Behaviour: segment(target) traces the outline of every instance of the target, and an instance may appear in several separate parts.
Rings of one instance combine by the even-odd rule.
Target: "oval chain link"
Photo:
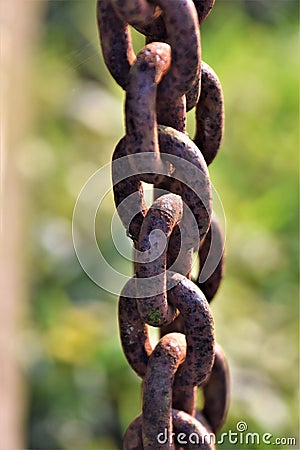
[[[215,0],[97,0],[97,15],[100,39],[104,60],[115,81],[126,91],[125,111],[126,123],[126,134],[117,145],[113,155],[112,172],[115,202],[119,216],[134,244],[134,275],[124,287],[119,300],[119,325],[121,341],[126,358],[133,369],[143,380],[143,412],[129,426],[124,436],[123,449],[171,449],[180,448],[215,449],[214,443],[209,440],[210,433],[217,433],[225,422],[229,400],[229,379],[227,363],[222,350],[215,342],[213,321],[209,305],[218,290],[223,274],[223,255],[224,241],[218,220],[212,213],[212,192],[207,166],[213,161],[219,150],[224,132],[224,103],[221,85],[216,74],[201,58],[199,26],[207,16]],[[146,36],[146,44],[136,57],[131,42],[130,25]],[[186,135],[186,111],[196,107],[196,129],[194,141]],[[155,200],[149,209],[146,205],[142,182],[153,184]],[[149,338],[149,325],[159,327],[161,338],[153,350]],[[200,263],[199,273],[194,283],[191,279],[193,251],[198,251]],[[177,440],[179,435],[198,436],[197,446],[188,442],[183,446]],[[196,410],[196,397],[199,386],[203,390],[204,404],[201,411]]]

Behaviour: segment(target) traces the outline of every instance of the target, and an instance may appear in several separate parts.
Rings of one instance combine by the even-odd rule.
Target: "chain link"
[[[227,364],[222,350],[215,342],[213,321],[209,305],[217,291],[223,275],[223,254],[224,242],[218,221],[212,213],[212,190],[207,167],[214,159],[220,147],[224,129],[224,105],[221,85],[216,74],[201,58],[199,26],[207,16],[214,4],[213,0],[109,0],[98,0],[97,15],[102,52],[108,69],[116,81],[126,92],[125,110],[126,134],[117,145],[113,155],[112,172],[115,202],[119,216],[134,244],[134,275],[124,287],[119,300],[119,324],[121,341],[126,358],[133,369],[143,380],[143,413],[129,425],[124,437],[123,449],[167,449],[182,448],[215,449],[214,442],[209,438],[211,433],[217,433],[225,421],[229,399],[229,380]],[[131,42],[130,25],[146,36],[146,44],[136,57]],[[186,111],[196,107],[196,133],[193,141],[186,133]],[[153,184],[154,201],[148,209],[144,196],[143,182]],[[149,325],[160,328],[160,339],[153,350],[149,338]],[[193,254],[196,250],[199,256],[200,268],[194,283],[191,279]],[[201,411],[196,410],[196,395],[199,387],[203,390],[204,404]],[[178,439],[184,435],[186,439],[184,444]],[[188,436],[194,436],[194,442],[189,441]]]

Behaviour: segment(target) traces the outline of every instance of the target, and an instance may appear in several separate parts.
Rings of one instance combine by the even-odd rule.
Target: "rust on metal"
[[[143,320],[147,323],[154,326],[160,326],[171,322],[174,318],[174,308],[167,303],[167,275],[166,271],[167,263],[167,241],[163,242],[161,231],[167,240],[170,236],[174,227],[182,220],[183,208],[182,200],[178,195],[168,194],[160,197],[156,200],[148,211],[141,227],[137,249],[143,262],[138,262],[136,266],[136,277],[145,279],[143,285],[143,298],[137,298],[139,312]],[[158,295],[151,295],[157,290]]]
[[[143,416],[142,431],[144,450],[151,450],[155,449],[162,450],[172,447],[170,442],[164,443],[159,442],[158,437],[162,432],[171,437],[172,429],[172,389],[174,376],[180,364],[184,361],[186,353],[186,345],[184,335],[177,333],[171,333],[162,337],[150,356],[145,377],[143,383]],[[155,408],[152,407],[155,403]]]
[[[202,291],[209,303],[213,299],[219,287],[223,277],[224,267],[224,241],[220,226],[216,217],[213,216],[209,230],[204,239],[200,247],[199,251],[200,269],[195,281],[198,286]]]
[[[174,8],[174,0],[157,0],[157,5],[160,6],[164,14],[164,20],[168,37],[168,42],[172,47],[172,63],[168,74],[160,85],[160,95],[167,99],[175,99],[184,94],[192,87],[200,72],[201,54],[200,37],[196,10],[192,0],[179,0]],[[132,45],[128,23],[122,17],[122,7],[117,14],[116,8],[122,3],[118,1],[112,2],[108,0],[98,0],[97,7],[97,15],[101,46],[106,65],[117,82],[125,90],[127,85],[129,71],[131,66],[135,60],[135,56]],[[135,17],[140,15],[140,10],[139,5],[145,2],[134,2],[137,6],[137,13]],[[180,39],[182,44],[179,47],[177,44]],[[189,70],[185,70],[188,65]],[[149,13],[149,7],[146,7]]]
[[[200,26],[203,21],[204,21],[210,12],[215,2],[215,0],[193,0],[197,11],[199,23]]]
[[[151,23],[160,15],[162,11],[155,5],[145,0],[111,0],[112,3],[118,15],[125,21],[131,25],[136,27],[141,26],[146,26]]]
[[[131,24],[140,32],[143,33],[146,37],[150,37],[154,41],[167,40],[167,32],[161,11],[159,8],[155,11],[154,18],[151,22],[145,21],[145,23],[142,22],[134,24],[131,20]],[[200,25],[206,18],[210,12],[214,4],[215,0],[193,0],[197,13],[198,21]]]
[[[187,91],[186,96],[186,110],[188,111],[195,107],[198,102],[200,96],[201,88],[201,77],[197,77],[197,78],[191,89]]]
[[[215,358],[213,367],[209,378],[203,388],[205,402],[202,413],[209,424],[212,430],[216,434],[221,429],[225,421],[227,415],[229,404],[230,386],[228,365],[225,356],[221,347],[217,345],[215,351]]]
[[[113,162],[112,167],[112,177],[115,203],[117,208],[118,214],[128,234],[133,240],[135,242],[137,242],[142,222],[147,210],[141,179],[137,175],[127,176],[130,172],[130,168],[126,153],[126,140],[124,137],[118,144],[115,150],[112,158]]]
[[[123,441],[123,450],[143,450],[144,446],[143,447],[142,430],[142,422],[143,418],[142,415],[140,415],[134,419],[128,427],[125,433]]]
[[[212,162],[219,150],[224,130],[224,103],[222,89],[221,85],[217,76],[207,63],[202,62],[201,75],[201,95],[196,107],[196,133],[194,139],[194,141],[201,151],[208,166]]]
[[[177,284],[168,293],[168,298],[171,304],[180,311],[185,324],[185,331],[187,346],[187,353],[185,362],[179,368],[175,378],[175,385],[180,386],[199,386],[206,380],[210,373],[214,359],[214,332],[212,315],[208,304],[204,296],[194,283],[186,278],[178,274],[173,274],[172,278],[175,278]],[[129,363],[139,376],[144,376],[147,365],[148,358],[152,350],[148,335],[148,329],[146,323],[142,319],[139,313],[136,303],[139,299],[135,298],[125,297],[121,295],[119,306],[119,321],[121,340],[124,352]],[[160,320],[160,315],[153,312],[151,320],[157,326]]]
[[[184,449],[189,450],[215,450],[215,446],[213,440],[209,435],[209,431],[203,424],[193,417],[183,411],[179,411],[175,409],[172,412],[174,430],[177,436],[181,434],[181,444]],[[186,444],[182,443],[183,440],[185,440]]]
[[[200,73],[201,67],[201,53],[200,36],[196,10],[192,0],[181,0],[176,2],[176,8],[173,0],[158,0],[157,3],[162,9],[166,27],[167,37],[166,42],[169,43],[172,49],[172,60],[170,70],[162,82],[159,88],[159,95],[167,101],[178,98],[190,90]],[[181,45],[177,44],[180,39]]]
[[[194,242],[203,239],[209,229],[212,211],[212,197],[211,186],[208,171],[203,156],[197,147],[189,137],[184,134],[170,127],[158,126],[158,137],[160,154],[169,155],[177,157],[171,161],[177,163],[184,159],[189,164],[179,165],[175,167],[176,173],[176,178],[172,178],[172,174],[168,175],[151,175],[150,180],[156,181],[155,186],[163,189],[167,188],[168,191],[181,196],[185,205],[191,210],[198,226],[198,231],[190,228],[190,238],[192,243],[191,247],[198,249],[199,243]],[[129,217],[133,218],[130,233],[137,239],[142,218],[145,216],[146,208],[141,180],[150,181],[144,174],[137,176],[129,176],[125,179],[126,168],[130,174],[130,168],[125,166],[131,163],[124,158],[124,165],[113,166],[113,181],[123,176],[115,172],[118,167],[120,172],[124,172],[124,178],[121,182],[114,184],[114,192],[116,205],[121,219],[127,229],[130,225]],[[114,154],[113,159],[115,161],[127,154],[128,141],[125,136],[118,144]],[[128,203],[124,209],[120,206],[127,196],[135,194],[136,193],[129,205]],[[146,163],[140,158],[141,168],[145,170]],[[139,207],[137,207],[133,200],[135,197]]]
[[[212,210],[212,196],[210,180],[207,167],[202,154],[198,148],[188,136],[172,128],[158,125],[159,137],[160,153],[174,156],[179,160],[185,161],[189,164],[179,164],[175,169],[173,179],[167,180],[168,191],[178,194],[182,197],[184,203],[192,212],[195,218],[198,228],[199,234],[198,239],[201,241],[206,234],[210,225]],[[194,239],[192,228],[191,231],[191,240]]]
[[[214,329],[212,315],[208,304],[203,294],[192,281],[178,274],[175,274],[171,277],[176,279],[177,283],[175,287],[170,289],[168,297],[171,304],[178,308],[184,320],[186,328],[187,352],[186,360],[178,369],[175,379],[175,385],[184,386],[198,386],[205,381],[211,370],[214,359]]]
[[[210,429],[206,427],[203,420],[199,420],[184,412],[176,409],[172,409],[172,418],[174,435],[168,435],[164,430],[160,431],[158,438],[163,443],[164,447],[158,447],[156,444],[152,449],[162,448],[170,450],[181,448],[188,450],[215,450],[214,440]],[[127,429],[124,437],[123,446],[123,450],[142,450],[145,448],[143,443],[142,430],[143,417],[142,414],[135,418]],[[178,443],[177,435],[180,441]]]
[[[119,301],[119,325],[121,341],[124,353],[131,367],[140,377],[144,377],[146,370],[149,356],[153,350],[149,338],[148,327],[141,318],[137,306],[136,298],[123,297],[122,292]]]
[[[214,0],[97,0],[97,16],[102,52],[108,69],[116,81],[126,92],[125,112],[126,134],[118,143],[113,154],[112,176],[115,202],[120,219],[134,243],[134,276],[125,284],[119,299],[119,328],[122,346],[130,366],[143,380],[143,413],[131,422],[124,436],[123,450],[186,449],[215,450],[215,445],[209,441],[210,433],[217,433],[225,422],[229,399],[229,381],[228,368],[223,352],[215,342],[213,321],[209,303],[216,294],[223,276],[224,257],[223,252],[224,242],[219,224],[212,214],[212,190],[207,166],[213,161],[219,150],[224,130],[224,105],[222,89],[218,77],[208,65],[202,62],[199,27],[213,7]],[[130,25],[146,36],[146,44],[136,56],[131,43]],[[196,133],[193,141],[186,133],[186,111],[196,107]],[[154,200],[149,208],[144,198],[143,182],[153,184]],[[149,337],[149,326],[160,327],[160,340],[153,350]],[[195,284],[191,279],[193,252],[198,252],[200,267]],[[197,389],[203,389],[204,405],[202,411],[196,411]],[[159,435],[167,438],[163,443],[157,439]],[[180,441],[180,436],[186,436],[186,442]]]
[[[170,45],[162,43],[153,43],[147,45],[139,54],[135,63],[130,70],[126,95],[126,102],[125,106],[126,114],[127,150],[128,155],[146,152],[154,156],[147,164],[143,158],[139,160],[142,164],[142,168],[137,166],[137,160],[134,159],[134,168],[138,174],[143,170],[153,174],[164,173],[164,167],[159,154],[159,148],[157,134],[156,101],[157,85],[162,79],[164,75],[170,68],[171,54]],[[144,180],[148,182],[153,182],[153,177],[144,175]]]
[[[108,69],[115,80],[123,89],[126,89],[128,74],[131,66],[135,60],[135,55],[132,44],[129,27],[116,13],[112,3],[110,0],[97,0],[97,20],[101,46],[104,60]]]

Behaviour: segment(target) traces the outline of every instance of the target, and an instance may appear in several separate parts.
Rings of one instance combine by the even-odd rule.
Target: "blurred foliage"
[[[94,1],[45,1],[45,15],[32,72],[32,92],[36,114],[34,131],[19,153],[20,169],[27,181],[30,199],[29,278],[31,298],[27,324],[22,336],[24,367],[28,383],[28,439],[26,447],[32,449],[112,450],[119,448],[123,433],[130,422],[141,410],[140,381],[127,364],[120,346],[117,323],[117,298],[96,286],[83,271],[76,258],[72,243],[71,224],[74,205],[82,186],[95,171],[110,161],[112,151],[123,133],[123,93],[111,78],[103,62],[97,36]],[[212,305],[216,326],[217,339],[226,352],[231,370],[232,394],[229,416],[223,431],[236,429],[236,423],[242,419],[248,423],[248,431],[269,432],[276,436],[297,436],[298,298],[298,205],[297,124],[298,32],[297,25],[298,1],[219,1],[202,27],[203,57],[219,75],[224,91],[226,110],[226,133],[221,152],[210,168],[212,181],[222,200],[227,219],[226,276]],[[131,274],[131,265],[115,251],[109,228],[115,205],[111,202],[102,212],[96,228],[99,245],[110,259],[111,265]],[[193,136],[194,112],[189,112],[189,133]],[[134,32],[136,50],[143,45],[143,38]],[[119,234],[126,240],[124,229],[119,225]],[[226,442],[220,448],[235,448]],[[239,449],[251,447],[240,443]]]

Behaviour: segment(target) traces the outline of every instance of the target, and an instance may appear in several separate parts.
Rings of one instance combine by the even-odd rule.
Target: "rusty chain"
[[[220,430],[226,418],[229,395],[229,380],[227,364],[222,350],[215,342],[213,321],[209,305],[219,286],[223,273],[223,238],[218,221],[212,214],[212,190],[207,167],[214,159],[220,147],[224,125],[224,112],[222,88],[215,73],[201,58],[199,26],[207,16],[215,0],[98,0],[97,15],[102,52],[108,69],[116,81],[126,92],[125,112],[126,120],[126,135],[120,140],[113,154],[112,174],[114,185],[114,196],[118,214],[134,244],[134,276],[124,287],[119,300],[119,324],[122,346],[127,359],[133,369],[143,380],[143,413],[129,425],[124,438],[123,449],[163,449],[184,448],[215,449],[214,443],[209,437]],[[146,36],[146,44],[136,57],[131,42],[130,25]],[[186,135],[186,111],[196,107],[196,133],[193,141]],[[143,182],[153,184],[154,203],[148,208],[144,199]],[[161,338],[153,350],[150,343],[148,325],[159,327]],[[192,258],[195,251],[199,254],[200,268],[195,281],[191,280]],[[201,411],[196,410],[196,395],[199,387],[203,390],[204,404]],[[184,444],[179,437],[187,436]]]

